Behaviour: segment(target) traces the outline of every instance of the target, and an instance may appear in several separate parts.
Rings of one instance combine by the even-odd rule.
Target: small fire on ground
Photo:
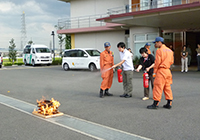
[[[38,110],[34,109],[33,114],[41,116],[42,114],[42,117],[56,115],[61,115],[64,113],[60,113],[58,110],[58,106],[59,108],[60,104],[56,99],[55,101],[52,97],[51,100],[41,99],[39,102],[37,99],[37,104]]]

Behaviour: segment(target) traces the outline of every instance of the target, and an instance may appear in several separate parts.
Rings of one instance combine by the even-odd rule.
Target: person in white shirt
[[[132,83],[133,72],[134,68],[132,58],[132,54],[125,48],[125,44],[123,42],[119,42],[117,46],[118,50],[119,50],[121,62],[120,62],[112,67],[115,68],[118,66],[122,66],[123,68],[123,84],[124,94],[119,96],[122,97],[128,98],[132,97],[132,92],[133,88]]]

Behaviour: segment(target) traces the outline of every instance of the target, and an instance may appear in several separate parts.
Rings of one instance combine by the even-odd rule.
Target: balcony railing
[[[130,5],[122,6],[114,8],[108,9],[108,14],[111,15],[127,13],[131,12],[147,10],[157,8],[172,6],[177,5],[187,4],[196,2],[200,2],[200,0],[166,0],[163,2],[157,1],[159,0],[155,0],[149,1],[151,0],[146,0],[146,1],[139,3]]]
[[[141,3],[129,5],[108,9],[106,14],[96,15],[85,16],[72,18],[59,19],[58,22],[58,27],[62,29],[70,29],[83,28],[92,27],[105,26],[106,24],[105,22],[101,21],[96,21],[96,19],[101,18],[107,17],[110,15],[120,14],[132,12],[137,11],[149,10],[150,9],[158,8],[172,6],[176,5],[187,4],[195,2],[200,2],[200,0],[169,0],[165,0],[163,3],[158,0],[154,0],[150,1],[151,0],[146,0],[146,3],[145,1]],[[173,2],[169,2],[167,1],[171,1]]]
[[[69,29],[80,28],[95,27],[100,26],[104,26],[106,23],[102,21],[96,21],[96,19],[110,16],[107,14],[102,14],[100,15],[94,15],[79,17],[71,18],[59,19],[58,22],[58,27],[62,29]]]

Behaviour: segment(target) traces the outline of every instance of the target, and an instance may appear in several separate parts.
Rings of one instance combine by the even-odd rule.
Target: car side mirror
[[[87,54],[84,54],[84,57],[88,57]]]

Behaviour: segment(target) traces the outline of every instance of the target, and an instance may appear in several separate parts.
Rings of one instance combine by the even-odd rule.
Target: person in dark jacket
[[[154,63],[155,59],[153,55],[149,54],[148,55],[148,50],[144,47],[139,50],[139,51],[142,56],[140,59],[140,63],[137,69],[136,70],[138,73],[142,68],[142,70],[147,72],[149,76],[149,84],[151,81],[152,90],[153,88],[153,84],[154,80],[153,75],[153,71]],[[149,86],[148,88],[144,88],[144,98],[143,96],[142,100],[148,100],[149,98]]]

